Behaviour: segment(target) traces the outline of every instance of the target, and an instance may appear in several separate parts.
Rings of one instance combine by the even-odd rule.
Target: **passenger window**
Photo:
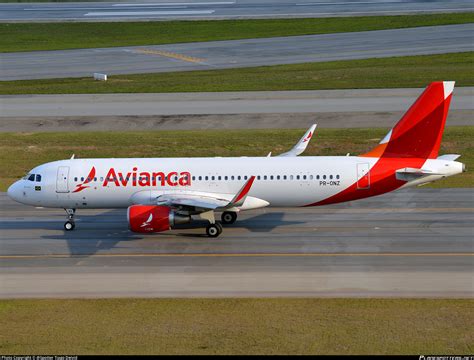
[[[323,179],[326,179],[326,175],[323,175]]]
[[[207,181],[208,180],[208,176],[205,176],[205,180]]]
[[[293,180],[293,175],[290,175],[290,180]]]
[[[313,180],[313,175],[310,175],[310,180]]]
[[[227,181],[228,180],[228,176],[226,176],[223,178]]]
[[[274,178],[274,176],[272,174],[270,177],[270,180],[273,180]]]
[[[221,176],[218,176],[218,180],[220,181],[221,180]]]
[[[104,180],[104,178],[102,177],[100,177],[100,181],[103,182]]]
[[[287,180],[287,175],[283,175],[283,179],[286,180]]]
[[[330,174],[329,179],[333,179],[333,175],[331,175]]]
[[[297,175],[296,178],[298,181],[300,179],[300,175]]]
[[[234,180],[234,176],[231,176],[231,180]]]
[[[306,180],[307,176],[306,178],[306,175],[303,175],[303,179]]]
[[[340,175],[336,175],[336,179],[340,179]]]
[[[260,175],[258,175],[257,178],[257,180],[260,180]]]
[[[244,176],[244,180],[247,180],[248,178],[248,176]]]
[[[239,180],[241,180],[241,176],[239,174],[238,179]]]
[[[81,177],[81,182],[85,181],[84,180],[84,177]]]
[[[213,176],[212,175],[211,180],[215,180],[215,176]]]
[[[278,175],[276,176],[277,180],[280,180],[280,175]]]
[[[77,182],[78,178],[76,177],[74,177],[74,181]]]
[[[316,175],[316,179],[319,180],[320,179],[320,175]]]
[[[198,179],[200,182],[202,180],[202,176],[199,176]]]
[[[97,181],[97,177],[94,177],[94,181],[96,182]]]
[[[267,180],[267,176],[265,174],[263,178],[265,180]]]

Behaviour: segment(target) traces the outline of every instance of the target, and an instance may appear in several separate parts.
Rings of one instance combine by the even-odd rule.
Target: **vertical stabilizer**
[[[443,82],[434,82],[429,85],[396,125],[390,131],[380,143],[378,146],[368,153],[361,155],[367,157],[402,158],[411,158],[434,159],[438,156],[439,150],[454,86],[454,81],[445,81]]]

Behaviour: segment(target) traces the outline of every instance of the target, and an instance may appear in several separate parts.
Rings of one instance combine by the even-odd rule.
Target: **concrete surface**
[[[205,237],[203,228],[184,227],[168,232],[145,236],[129,233],[124,210],[92,210],[79,212],[75,232],[67,233],[61,230],[65,216],[61,209],[36,209],[14,203],[4,195],[0,194],[0,298],[31,297],[163,297],[176,296],[187,297],[308,296],[337,297],[473,297],[474,201],[472,189],[410,189],[356,202],[316,208],[266,209],[242,213],[234,225],[226,226],[221,237],[214,239]],[[192,226],[205,225],[199,221]]]

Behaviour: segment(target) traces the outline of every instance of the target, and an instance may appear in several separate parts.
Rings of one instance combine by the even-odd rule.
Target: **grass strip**
[[[8,52],[46,50],[56,50],[103,47],[168,44],[173,43],[194,42],[302,35],[392,29],[425,26],[444,25],[470,23],[474,22],[474,12],[458,13],[414,15],[380,16],[288,19],[213,20],[197,21],[105,22],[66,22],[44,23],[6,23],[0,24],[0,52]]]
[[[271,150],[274,156],[290,149],[301,136],[305,129],[277,129],[273,130],[217,130],[183,131],[127,132],[14,133],[0,133],[0,191],[5,191],[9,185],[37,165],[51,161],[70,158],[73,153],[79,158],[136,157],[188,157],[211,156],[266,156]],[[345,155],[349,152],[355,155],[364,153],[373,148],[388,131],[388,129],[358,129],[318,129],[315,137],[306,150],[305,155]],[[459,160],[466,164],[469,170],[474,168],[474,146],[472,142],[474,135],[474,127],[448,127],[445,131],[440,154],[462,154]],[[427,186],[436,187],[474,187],[474,175],[471,171],[436,182]]]
[[[3,331],[0,348],[3,353],[14,354],[36,353],[53,354],[414,354],[472,354],[474,341],[472,326],[474,319],[473,300],[417,299],[101,299],[94,300],[0,300],[0,327],[9,331]]]

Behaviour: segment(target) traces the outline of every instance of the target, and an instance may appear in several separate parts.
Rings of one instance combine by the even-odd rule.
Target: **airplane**
[[[399,189],[431,182],[465,172],[465,164],[455,161],[460,155],[451,154],[438,156],[439,150],[454,86],[454,81],[432,82],[403,116],[373,150],[357,156],[299,156],[306,148],[314,133],[316,125],[312,126],[291,150],[278,156],[244,157],[138,158],[76,159],[73,154],[71,159],[51,162],[35,167],[26,176],[9,187],[7,196],[18,202],[39,207],[64,208],[68,216],[63,229],[69,232],[75,228],[75,209],[127,208],[127,221],[131,231],[141,233],[155,233],[169,230],[179,224],[190,223],[195,216],[207,221],[206,233],[210,237],[217,237],[223,232],[222,224],[231,224],[235,222],[240,211],[268,207],[310,207],[352,201],[382,194]],[[216,213],[221,213],[221,222],[216,221]]]

